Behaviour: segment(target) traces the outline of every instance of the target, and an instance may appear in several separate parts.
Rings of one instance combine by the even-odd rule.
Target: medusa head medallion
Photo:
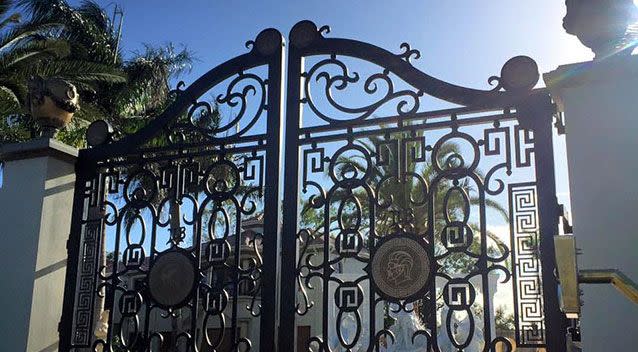
[[[371,262],[371,276],[379,294],[386,299],[402,300],[417,296],[426,288],[430,278],[430,257],[425,242],[413,236],[407,235],[387,236],[378,243]]]

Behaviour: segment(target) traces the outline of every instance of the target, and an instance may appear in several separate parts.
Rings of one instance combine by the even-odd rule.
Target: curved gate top
[[[551,122],[554,109],[547,91],[534,88],[540,76],[532,59],[520,55],[506,62],[499,76],[489,77],[492,90],[476,90],[443,82],[416,69],[410,62],[421,54],[404,42],[398,55],[361,41],[325,37],[329,30],[304,20],[293,27],[286,44],[278,31],[268,28],[247,44],[249,51],[209,71],[184,90],[181,82],[168,109],[136,133],[112,142],[107,128],[92,128],[93,147],[80,152],[61,333],[61,350],[170,351],[292,350],[305,351],[479,351],[545,348],[549,351],[565,350],[565,319],[558,306],[552,237],[557,229]]]

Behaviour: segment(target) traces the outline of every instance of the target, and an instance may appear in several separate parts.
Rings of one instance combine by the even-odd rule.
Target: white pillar
[[[0,321],[0,332],[1,350],[12,351],[56,351],[58,347],[58,324],[61,316],[67,256],[66,243],[69,236],[75,176],[74,167],[77,150],[54,140],[40,139],[24,143],[0,146],[0,160],[4,161],[3,184],[0,190],[0,236],[2,240],[0,262],[2,317]]]
[[[563,66],[554,71],[544,75],[544,79],[560,109],[564,112],[566,124],[566,143],[568,163],[572,217],[577,246],[583,249],[583,255],[578,257],[580,269],[618,268],[634,280],[638,280],[638,56],[606,59],[595,63],[590,62]],[[583,351],[632,351],[638,344],[638,308],[609,285],[582,285],[584,292],[584,304],[582,318]]]

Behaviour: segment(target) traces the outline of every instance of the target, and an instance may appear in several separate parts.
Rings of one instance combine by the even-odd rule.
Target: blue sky
[[[546,72],[562,64],[589,60],[594,56],[572,36],[565,33],[562,27],[564,3],[558,0],[414,0],[407,1],[301,0],[272,1],[240,0],[231,1],[210,0],[130,0],[116,2],[125,10],[122,46],[126,55],[141,48],[141,43],[160,44],[168,42],[182,43],[195,52],[199,60],[186,80],[191,81],[217,64],[246,51],[244,44],[264,28],[275,27],[286,35],[293,24],[302,19],[309,19],[320,25],[329,24],[334,32],[330,35],[353,38],[370,42],[392,51],[398,51],[400,43],[406,41],[421,51],[423,56],[417,66],[430,74],[454,83],[476,87],[486,87],[486,79],[493,74],[498,74],[503,63],[512,56],[523,54],[533,57],[539,64],[541,71]],[[112,1],[106,0],[97,2],[108,7],[108,12],[112,14]]]

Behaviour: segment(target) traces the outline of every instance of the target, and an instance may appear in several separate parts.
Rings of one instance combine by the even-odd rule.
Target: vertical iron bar
[[[97,167],[94,162],[81,152],[76,163],[76,190],[74,201],[71,229],[67,245],[68,249],[67,264],[68,269],[66,275],[62,318],[66,321],[58,327],[66,330],[60,337],[60,349],[75,347],[74,334],[77,330],[75,323],[77,313],[76,308],[76,298],[79,298],[78,288],[90,285],[91,291],[95,290],[99,266],[99,260],[102,247],[102,238],[104,234],[103,213],[104,181],[96,172]],[[82,302],[83,305],[88,306],[88,314],[83,321],[88,321],[88,330],[84,332],[88,342],[84,342],[76,347],[88,347],[93,340],[95,324],[100,317],[95,309],[95,295],[91,295],[89,302]],[[85,251],[88,252],[85,240],[87,232],[95,230],[94,237],[93,258],[85,258]],[[89,283],[81,282],[81,286],[77,284],[79,270],[84,270],[87,263],[93,270]],[[93,179],[92,187],[88,188],[85,183]],[[63,342],[63,335],[69,339]]]
[[[369,344],[368,349],[371,350],[376,346],[376,313],[378,304],[384,304],[382,301],[376,302],[376,295],[372,280],[369,276],[368,280],[369,320]],[[374,251],[376,243],[376,203],[373,197],[368,194],[368,200],[369,204],[368,207],[369,211],[370,227],[367,241],[369,242],[370,254],[369,259],[373,258],[375,251]],[[385,326],[381,327],[385,329]]]
[[[124,251],[120,251],[120,245],[122,233],[121,230],[123,221],[124,223],[123,213],[119,213],[118,216],[115,232],[114,249],[114,257],[112,265],[112,274],[110,278],[110,282],[113,286],[113,290],[111,294],[113,295],[113,305],[115,308],[115,293],[120,281],[120,273],[118,270],[120,262],[120,253],[122,256],[122,260],[124,260],[123,255]],[[109,330],[108,328],[107,338],[109,345],[114,338],[114,336],[115,309],[111,309],[108,322]],[[154,258],[149,259],[149,267],[152,267]],[[123,319],[124,318],[120,317],[120,324]],[[126,192],[125,188],[122,192]],[[146,312],[146,314],[150,314],[150,312]]]
[[[84,206],[86,187],[86,183],[89,178],[89,171],[84,162],[83,153],[80,151],[75,168],[76,176],[72,214],[72,219],[69,237],[67,244],[67,250],[68,256],[67,260],[63,306],[61,320],[58,329],[60,341],[59,344],[60,351],[67,351],[71,349],[72,331],[76,291],[76,284],[79,258],[82,224],[82,219],[84,215]]]
[[[508,210],[509,218],[510,240],[510,245],[511,271],[512,277],[511,281],[512,285],[513,299],[514,321],[515,341],[517,345],[521,344],[520,320],[518,296],[518,270],[517,257],[518,245],[516,241],[514,211],[514,201],[512,185],[509,183],[507,193],[509,206]],[[515,140],[519,138],[518,133],[514,133]],[[516,152],[518,152],[520,148],[516,147]]]
[[[233,281],[233,303],[231,308],[232,312],[231,323],[231,333],[233,344],[233,350],[239,351],[239,342],[240,336],[238,324],[238,314],[239,296],[240,292],[239,289],[241,273],[240,275],[241,259],[241,212],[238,206],[236,205],[235,235],[234,263],[232,279]]]
[[[301,92],[301,72],[303,63],[301,53],[292,45],[288,54],[287,83],[286,115],[284,180],[285,184],[283,202],[283,227],[281,248],[282,252],[280,274],[281,272],[280,310],[280,320],[278,346],[280,351],[294,349],[296,338],[295,320],[296,308],[296,269],[297,247],[296,243],[297,219],[299,151],[298,146],[298,137],[301,120],[300,96]]]
[[[490,297],[490,287],[488,261],[487,230],[486,201],[485,188],[489,186],[485,185],[479,185],[477,181],[477,185],[479,196],[479,209],[481,249],[481,257],[477,264],[481,271],[483,303],[483,315],[484,325],[483,332],[485,341],[491,342],[493,338],[491,333],[492,303]]]
[[[195,250],[197,261],[197,269],[199,273],[202,273],[202,264],[203,260],[202,255],[202,224],[201,226],[202,218],[199,207],[202,204],[194,204],[193,215],[194,224],[193,225],[193,245],[195,246]],[[197,330],[197,325],[199,317],[200,291],[199,289],[195,291],[193,299],[194,304],[192,309],[191,326],[191,331],[196,332]],[[203,349],[206,333],[206,327],[202,327],[201,331],[202,341],[201,345],[197,348]],[[197,333],[192,334],[193,345],[197,345]],[[155,251],[155,240],[152,244],[153,247],[152,251]],[[149,338],[148,346],[151,347],[151,342]],[[205,310],[201,313],[205,315]],[[207,272],[206,277],[210,274]]]
[[[559,309],[558,292],[558,283],[555,274],[555,254],[553,238],[558,229],[558,206],[555,181],[552,130],[552,120],[554,109],[550,97],[547,93],[540,93],[530,97],[518,108],[521,125],[525,128],[532,128],[534,133],[535,163],[536,180],[538,187],[539,234],[540,244],[545,323],[545,335],[548,352],[564,351],[566,347],[566,321],[564,315]]]
[[[145,342],[149,347],[151,344],[151,333],[149,328],[150,326],[151,313],[152,301],[148,300],[144,300],[145,310],[145,323],[144,336]],[[152,222],[151,236],[150,245],[149,255],[148,256],[150,264],[156,253],[157,231],[157,223],[155,222],[159,220],[159,212],[157,217],[153,217]],[[194,245],[200,242],[193,241]]]
[[[322,251],[323,255],[322,261],[322,300],[322,333],[323,347],[328,351],[328,339],[329,325],[328,323],[330,303],[329,298],[329,289],[331,272],[330,255],[330,206],[331,198],[338,186],[333,186],[327,195],[324,207],[323,226],[323,247]],[[335,318],[335,330],[338,334],[339,329],[338,327],[340,322]]]
[[[263,249],[264,253],[263,270],[261,275],[262,301],[260,324],[260,351],[276,351],[277,323],[277,305],[281,304],[277,298],[277,269],[280,234],[280,193],[279,188],[281,163],[282,121],[283,89],[282,85],[284,68],[283,43],[273,56],[268,65],[268,106],[266,160],[266,164],[272,167],[266,167],[264,193],[264,220]]]
[[[431,342],[432,350],[437,352],[439,348],[437,338],[438,334],[437,327],[437,314],[436,275],[440,269],[435,259],[433,265],[434,269],[432,273],[433,276],[431,286],[429,290],[429,300],[427,308],[432,314],[428,315],[427,325],[431,332],[428,342]],[[435,192],[437,186],[438,188],[438,181],[434,182],[431,182],[428,197],[429,200],[427,204],[427,238],[430,244],[428,252],[429,251],[430,258],[435,258],[435,254],[434,250],[436,241],[435,230],[435,223],[436,219],[435,214],[435,199],[436,201]],[[443,324],[440,325],[443,329]]]

